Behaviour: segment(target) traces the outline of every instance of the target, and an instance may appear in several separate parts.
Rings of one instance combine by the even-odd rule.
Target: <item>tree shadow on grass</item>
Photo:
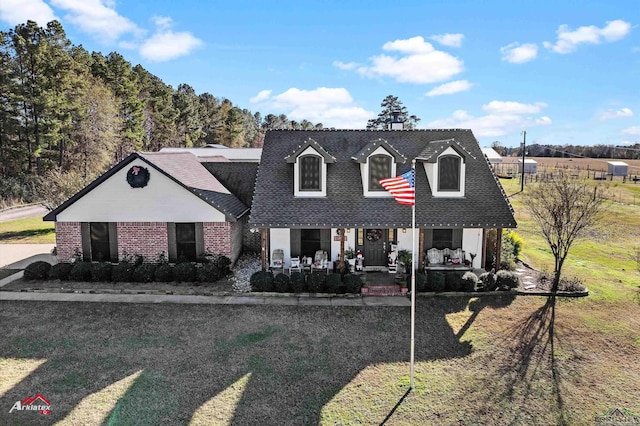
[[[12,231],[0,233],[0,241],[16,240],[20,240],[33,238],[46,236],[52,234],[55,232],[53,228],[48,229],[32,229],[20,231]]]
[[[529,395],[534,392],[534,387],[543,376],[550,374],[553,398],[555,398],[557,415],[557,425],[569,424],[566,414],[562,392],[562,378],[558,367],[555,353],[558,342],[555,332],[556,296],[549,296],[544,304],[519,323],[512,328],[515,345],[512,351],[513,358],[511,363],[503,368],[502,373],[504,377],[508,377],[506,390],[507,396],[510,400],[514,399],[516,392],[520,398],[527,400]],[[524,390],[524,395],[520,393]]]
[[[52,414],[42,421],[48,423],[64,419],[82,401],[122,379],[141,372],[107,415],[107,422],[161,424],[185,424],[213,399],[217,407],[231,409],[232,424],[318,424],[325,405],[367,367],[387,363],[409,363],[409,308],[387,307],[364,307],[352,308],[320,307],[160,305],[53,303],[5,303],[0,314],[4,336],[0,341],[0,358],[46,359],[47,361],[14,385],[0,400],[0,407],[10,407],[17,401],[41,393],[52,402]],[[445,318],[446,314],[466,309],[469,297],[419,300],[416,311],[416,361],[447,359],[468,356],[472,344],[460,341]],[[246,382],[234,402],[217,399],[244,378]],[[31,421],[38,417],[37,413],[13,413],[9,420],[18,422]],[[389,402],[389,417],[394,414],[393,402]]]

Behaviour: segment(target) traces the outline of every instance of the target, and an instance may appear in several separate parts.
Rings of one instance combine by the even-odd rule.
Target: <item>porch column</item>
[[[487,237],[488,233],[486,228],[483,228],[482,244],[481,259],[481,268],[486,269],[486,255],[487,241]]]
[[[339,272],[343,271],[343,270],[345,266],[344,262],[345,262],[344,252],[345,232],[346,232],[345,228],[339,228],[340,236],[340,249],[339,260],[340,258],[339,267]]]
[[[424,230],[420,228],[419,227],[418,240],[418,269],[420,270],[424,267],[423,263],[424,263],[423,255],[424,251]]]
[[[268,264],[268,228],[260,228],[261,238],[261,267],[262,271],[266,271]]]
[[[496,240],[496,270],[497,272],[500,268],[501,257],[502,241],[502,235],[503,229],[498,227],[497,231]]]

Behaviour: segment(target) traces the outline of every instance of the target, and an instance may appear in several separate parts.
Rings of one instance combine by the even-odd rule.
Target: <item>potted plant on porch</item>
[[[398,251],[398,255],[397,259],[403,266],[404,264],[404,270],[406,274],[410,274],[411,273],[412,265],[412,253],[407,250],[403,249]]]

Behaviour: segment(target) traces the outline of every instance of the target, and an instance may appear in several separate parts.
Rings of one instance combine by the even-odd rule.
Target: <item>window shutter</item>
[[[291,256],[295,257],[297,256],[301,256],[301,229],[290,229],[290,244]]]
[[[424,246],[425,250],[427,250],[433,247],[433,230],[431,229],[425,229],[424,236]]]
[[[91,246],[90,227],[88,222],[81,222],[81,232],[82,248],[81,246],[82,252],[83,260],[87,261],[91,261]]]
[[[463,229],[461,228],[456,228],[458,229],[453,229],[452,238],[452,247],[453,249],[462,248],[462,243]]]
[[[168,242],[168,257],[170,262],[175,262],[177,259],[176,233],[175,223],[171,222],[167,222]]]
[[[118,250],[117,227],[117,223],[111,222],[108,224],[109,230],[110,256],[111,262],[118,262]]]
[[[320,232],[320,240],[321,250],[322,250],[326,251],[329,257],[330,260],[331,258],[331,229],[321,229]]]
[[[205,249],[204,245],[203,224],[202,222],[198,222],[196,223],[195,224],[195,233],[196,253],[196,257],[200,257],[204,255]]]

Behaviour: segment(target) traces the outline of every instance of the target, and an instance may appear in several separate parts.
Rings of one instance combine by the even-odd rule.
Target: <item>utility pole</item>
[[[522,158],[521,179],[521,193],[524,189],[525,173],[525,162],[526,142],[526,131],[522,131],[521,134],[523,134],[522,154]]]

